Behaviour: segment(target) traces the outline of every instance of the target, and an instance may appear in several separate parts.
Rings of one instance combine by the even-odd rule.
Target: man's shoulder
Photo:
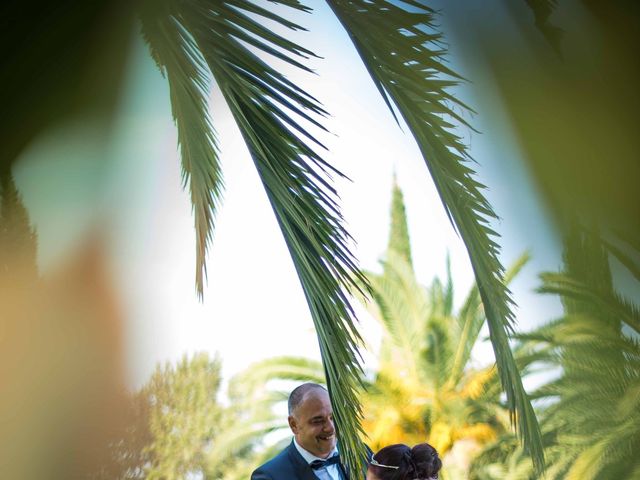
[[[251,477],[252,480],[263,480],[279,478],[284,478],[285,475],[293,475],[294,467],[291,461],[290,454],[290,449],[293,448],[291,443],[279,453],[254,471]]]
[[[291,445],[288,445],[276,455],[266,462],[259,468],[265,468],[269,469],[281,466],[283,464],[287,464],[291,463],[289,452],[292,447]]]

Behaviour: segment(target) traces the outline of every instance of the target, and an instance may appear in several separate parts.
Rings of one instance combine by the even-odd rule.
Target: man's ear
[[[296,434],[298,429],[296,420],[295,419],[293,416],[288,416],[288,423],[293,433]]]

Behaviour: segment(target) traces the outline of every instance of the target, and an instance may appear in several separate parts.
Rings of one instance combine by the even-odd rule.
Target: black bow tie
[[[338,464],[340,462],[340,458],[339,454],[335,454],[335,455],[325,460],[316,460],[312,461],[309,465],[310,465],[312,469],[317,470],[322,468],[327,467],[330,465]]]

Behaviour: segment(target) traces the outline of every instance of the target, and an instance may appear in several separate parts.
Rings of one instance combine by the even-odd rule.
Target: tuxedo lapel
[[[288,454],[290,461],[293,466],[297,476],[297,480],[318,480],[318,478],[305,460],[300,454],[297,450],[292,442],[288,448]]]
[[[300,454],[294,445],[293,440],[287,448],[288,458],[295,471],[297,476],[296,480],[318,480],[318,478],[307,462]],[[349,472],[347,469],[342,463],[338,463],[340,474],[343,480],[349,480],[350,478]],[[372,453],[368,446],[365,446],[367,451],[367,460],[371,458]]]

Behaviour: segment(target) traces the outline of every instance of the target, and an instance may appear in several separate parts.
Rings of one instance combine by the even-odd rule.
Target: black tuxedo
[[[251,476],[251,480],[319,480],[307,462],[300,454],[292,441],[286,448],[273,458],[266,463],[255,470]],[[345,468],[342,464],[337,464],[342,474],[343,478],[349,480],[348,474]],[[368,457],[372,454],[368,452]]]

